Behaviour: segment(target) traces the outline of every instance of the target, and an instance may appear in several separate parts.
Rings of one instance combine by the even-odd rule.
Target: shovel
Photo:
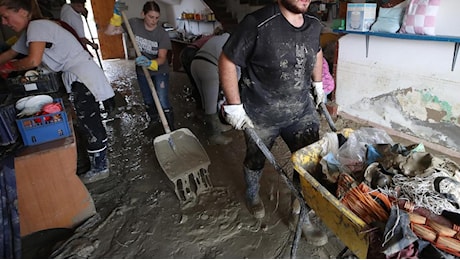
[[[327,109],[327,108],[323,101],[320,105],[320,110],[321,112],[325,117],[329,126],[333,132],[337,132],[337,129],[329,112]]]
[[[152,93],[158,113],[165,131],[165,134],[156,137],[153,142],[157,159],[161,167],[168,177],[174,183],[176,194],[183,206],[190,205],[195,202],[196,197],[201,193],[209,189],[212,185],[209,177],[208,168],[210,161],[206,152],[198,140],[189,129],[183,128],[171,131],[160,103],[154,84],[146,67],[142,67]],[[135,39],[134,34],[124,11],[121,11],[122,17],[135,50],[137,57],[142,55]]]

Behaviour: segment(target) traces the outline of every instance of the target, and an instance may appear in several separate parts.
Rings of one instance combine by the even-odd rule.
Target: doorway
[[[98,54],[99,54],[102,60],[119,58],[124,59],[126,58],[124,44],[122,35],[109,36],[104,34],[104,30],[107,26],[113,13],[114,0],[87,0],[86,5],[88,12],[87,25],[85,29],[85,34],[87,38],[96,42],[99,46]]]

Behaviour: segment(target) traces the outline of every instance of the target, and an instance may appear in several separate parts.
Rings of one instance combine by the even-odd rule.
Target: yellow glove
[[[122,19],[121,15],[116,14],[114,13],[110,20],[110,24],[117,27],[120,27],[122,23]]]
[[[158,64],[156,60],[150,60],[146,57],[144,56],[140,56],[135,59],[135,61],[136,65],[140,66],[147,67],[147,69],[154,71],[158,71]]]
[[[154,71],[158,71],[158,64],[156,60],[151,60],[151,63],[149,67],[147,68],[150,70]]]

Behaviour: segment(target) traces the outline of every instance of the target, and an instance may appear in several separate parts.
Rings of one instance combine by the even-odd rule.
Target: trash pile
[[[362,128],[357,130],[348,129],[339,134],[331,133],[325,135],[322,140],[323,151],[329,151],[320,160],[321,169],[320,173],[316,173],[316,179],[333,194],[349,209],[372,228],[381,234],[381,246],[378,250],[388,258],[424,258],[429,250],[429,258],[445,258],[460,257],[460,166],[450,159],[437,157],[427,152],[422,144],[417,144],[406,146],[394,143],[391,138],[382,130],[371,128]]]

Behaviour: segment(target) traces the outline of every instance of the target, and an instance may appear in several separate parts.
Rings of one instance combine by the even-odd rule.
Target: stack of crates
[[[47,94],[55,97],[53,102],[59,102],[64,110],[59,112],[43,115],[37,115],[24,118],[17,118],[16,115],[19,111],[15,109],[14,104],[9,106],[7,111],[10,113],[8,119],[11,120],[9,127],[10,131],[0,131],[3,139],[4,133],[16,133],[16,138],[20,134],[25,146],[31,146],[40,144],[58,139],[67,137],[71,135],[70,128],[62,99],[58,98],[52,94],[59,91],[64,86],[61,72],[45,72],[41,71],[31,76],[21,75],[7,79],[8,90],[14,101],[27,96],[31,96],[41,94]],[[6,135],[7,138],[12,135]],[[13,135],[10,139],[14,138]]]

